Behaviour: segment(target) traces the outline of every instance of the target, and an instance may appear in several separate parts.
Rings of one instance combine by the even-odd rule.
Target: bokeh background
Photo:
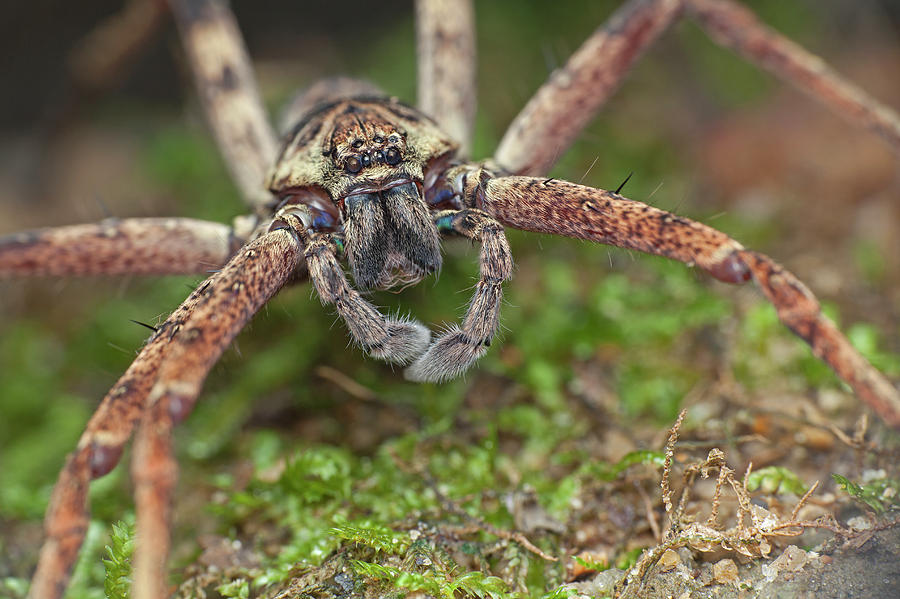
[[[547,422],[609,450],[651,445],[684,404],[708,420],[808,401],[851,423],[859,412],[851,395],[775,320],[773,311],[753,289],[728,287],[675,263],[581,242],[510,233],[518,271],[507,289],[501,338],[468,377],[441,387],[406,383],[398,370],[365,358],[347,342],[343,326],[303,285],[286,290],[262,311],[213,370],[195,414],[180,428],[177,441],[183,470],[178,506],[178,540],[222,527],[204,508],[222,482],[246,479],[247,458],[264,438],[284,453],[300,445],[333,444],[366,455],[397,434],[458,422],[460,410],[474,410],[471,423],[501,415],[521,437],[544,435]],[[900,183],[897,157],[879,140],[715,45],[692,23],[681,23],[642,58],[620,90],[552,172],[553,176],[611,189],[633,172],[624,195],[702,220],[775,257],[806,281],[859,346],[896,380],[900,373]],[[42,0],[5,6],[0,31],[0,232],[129,216],[175,215],[227,221],[243,211],[199,114],[173,25],[165,18],[134,64],[99,95],[72,95],[72,51],[95,25],[122,7],[118,1],[56,2]],[[148,332],[130,319],[156,324],[178,305],[198,277],[0,281],[0,581],[0,593],[16,597],[36,560],[41,519],[53,480],[97,403],[134,356]],[[297,89],[330,74],[357,75],[412,103],[415,98],[415,53],[411,4],[406,2],[232,2],[273,116]],[[526,2],[509,0],[477,3],[479,76],[476,158],[489,157],[506,126],[544,79],[608,16],[617,3],[606,1]],[[900,8],[889,0],[767,0],[749,3],[765,21],[813,51],[883,102],[900,110]],[[375,301],[390,310],[409,311],[434,328],[460,317],[475,279],[477,250],[460,241],[448,244],[442,276],[399,294],[377,294]],[[94,528],[88,556],[100,552],[110,525],[132,510],[125,467],[94,484]],[[102,596],[96,562],[81,569],[71,596]],[[189,546],[176,558],[190,560]]]

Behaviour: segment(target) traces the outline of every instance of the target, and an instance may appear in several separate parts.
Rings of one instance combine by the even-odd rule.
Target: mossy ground
[[[758,294],[712,281],[682,265],[590,244],[509,232],[518,271],[507,289],[501,337],[467,378],[441,386],[407,384],[398,370],[366,358],[348,345],[342,326],[303,286],[285,290],[259,314],[211,373],[199,406],[177,433],[181,481],[176,502],[172,581],[185,593],[242,597],[294,592],[320,596],[417,592],[441,596],[564,596],[558,585],[610,565],[627,566],[656,541],[652,522],[662,523],[659,458],[667,429],[682,407],[688,409],[679,458],[682,464],[720,446],[738,473],[752,464],[787,468],[756,493],[772,507],[819,479],[822,509],[846,518],[853,504],[831,479],[833,472],[855,481],[897,479],[896,437],[874,422],[867,436],[875,450],[849,449],[830,431],[831,424],[851,434],[861,410],[852,395],[780,323]],[[710,223],[781,261],[811,284],[857,345],[895,381],[900,375],[900,270],[898,255],[896,160],[871,137],[848,126],[710,44],[693,26],[682,26],[647,57],[604,112],[554,170],[554,176],[612,189],[634,170],[624,194]],[[40,522],[54,478],[100,397],[126,367],[147,333],[129,319],[154,323],[174,308],[199,278],[2,282],[0,334],[0,596],[21,597],[40,542]],[[112,96],[89,113],[49,154],[38,204],[25,204],[14,186],[0,207],[6,229],[103,219],[100,201],[116,216],[174,214],[226,221],[242,209],[200,121],[166,109]],[[608,13],[612,3],[565,3],[565,10],[530,8],[509,2],[479,4],[480,107],[475,156],[487,156],[512,116],[546,75],[544,66],[561,62]],[[339,71],[365,76],[405,99],[414,98],[412,25],[408,13],[397,21],[379,20],[362,35],[347,25],[312,40],[299,34],[281,48],[259,41],[266,100],[276,106],[297,86]],[[774,25],[827,56],[878,96],[898,104],[900,89],[876,73],[897,71],[898,52],[864,17],[851,28],[809,7],[772,1],[755,6]],[[116,596],[127,589],[131,487],[125,466],[92,485],[92,525],[68,597]],[[398,294],[375,294],[377,304],[437,326],[460,317],[475,279],[476,252],[464,242],[450,242],[441,276]],[[560,562],[546,561],[507,536],[519,532]],[[696,510],[708,506],[711,490],[701,486],[694,498]],[[838,30],[850,40],[841,51],[828,42]],[[321,61],[294,60],[327,49]]]

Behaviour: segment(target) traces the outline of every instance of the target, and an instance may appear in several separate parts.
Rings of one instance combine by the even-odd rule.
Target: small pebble
[[[662,555],[658,563],[659,568],[662,572],[666,572],[670,571],[681,564],[681,558],[676,552],[668,548]]]
[[[734,561],[730,559],[723,559],[713,564],[713,577],[715,581],[720,584],[725,584],[737,582],[739,579],[738,568]]]

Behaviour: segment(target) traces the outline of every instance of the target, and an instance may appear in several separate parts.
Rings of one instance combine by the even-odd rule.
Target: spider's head
[[[336,116],[330,140],[323,149],[323,154],[330,158],[335,169],[343,172],[347,182],[354,186],[361,184],[375,184],[404,175],[409,165],[405,164],[407,151],[406,132],[398,126],[375,115],[358,112],[354,110]],[[349,108],[356,108],[353,104]]]
[[[433,123],[424,123],[425,117],[393,100],[379,99],[342,100],[320,108],[299,124],[289,136],[270,179],[270,189],[280,196],[304,188],[308,199],[299,199],[324,211],[317,199],[327,195],[331,204],[327,210],[335,227],[343,230],[345,252],[355,281],[360,288],[385,288],[413,283],[441,267],[439,235],[423,196],[424,173],[437,148],[445,156],[449,148],[431,141]]]
[[[347,109],[334,118],[332,134],[323,152],[331,161],[336,174],[332,197],[338,208],[343,226],[346,252],[355,281],[360,288],[386,288],[414,283],[440,267],[441,259],[438,233],[422,195],[422,165],[416,152],[408,145],[406,131],[377,112],[363,110],[351,103]]]

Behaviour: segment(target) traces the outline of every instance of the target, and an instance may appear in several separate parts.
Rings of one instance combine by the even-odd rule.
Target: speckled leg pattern
[[[268,119],[256,82],[247,50],[233,14],[225,2],[205,0],[169,0],[205,114],[233,180],[237,185],[246,203],[251,207],[262,208],[273,200],[264,187],[266,175],[276,157],[278,139]]]
[[[439,382],[457,377],[464,372],[485,353],[499,327],[499,315],[502,298],[502,285],[512,274],[513,262],[508,243],[501,224],[485,212],[475,209],[441,212],[435,218],[440,229],[455,232],[481,244],[480,265],[480,278],[465,317],[461,326],[452,326],[437,339],[405,372],[407,378],[414,381]]]
[[[211,367],[254,313],[288,280],[302,259],[300,243],[291,231],[274,231],[245,246],[222,270],[208,279],[160,326],[125,373],[106,396],[67,461],[54,489],[45,521],[46,538],[29,596],[35,599],[52,599],[62,596],[88,524],[87,492],[90,480],[106,474],[116,465],[135,425],[141,422],[132,463],[137,490],[138,540],[135,561],[135,597],[165,597],[163,567],[168,550],[168,521],[170,496],[176,473],[170,450],[169,429],[189,413]]]
[[[137,274],[143,275],[182,274],[200,274],[221,267],[243,242],[234,235],[232,229],[225,224],[186,218],[129,218],[125,219],[108,219],[99,223],[67,226],[34,230],[0,236],[0,277],[13,276],[71,276]]]
[[[831,321],[822,314],[817,300],[805,285],[794,275],[763,254],[746,250],[737,242],[713,228],[607,191],[557,180],[526,177],[501,177],[479,181],[478,186],[470,185],[469,191],[476,205],[505,225],[523,230],[568,236],[663,256],[699,267],[725,283],[740,283],[754,279],[774,306],[781,321],[812,347],[814,354],[831,366],[840,377],[853,387],[858,396],[891,425],[900,427],[900,392],[857,351]]]

